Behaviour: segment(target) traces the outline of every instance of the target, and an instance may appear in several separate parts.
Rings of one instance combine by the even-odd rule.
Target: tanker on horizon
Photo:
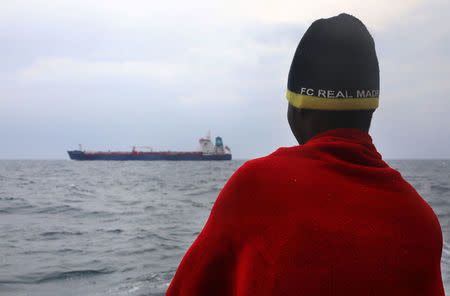
[[[100,151],[83,151],[80,144],[79,150],[73,150],[67,151],[71,160],[118,160],[122,161],[131,160],[147,160],[145,161],[154,160],[231,160],[232,158],[231,150],[228,146],[224,146],[221,137],[215,137],[215,144],[212,144],[210,134],[207,137],[199,139],[200,147],[199,151],[184,152],[178,151],[153,151],[149,146],[149,151],[137,151],[134,145],[131,151],[110,151],[106,152]]]

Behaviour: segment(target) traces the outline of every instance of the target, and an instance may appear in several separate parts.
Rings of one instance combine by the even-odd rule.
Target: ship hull
[[[73,160],[96,160],[119,161],[132,161],[137,160],[146,161],[169,160],[175,160],[173,161],[182,160],[190,161],[209,160],[232,160],[232,154],[205,154],[193,152],[194,153],[159,152],[148,153],[144,152],[138,153],[87,153],[83,151],[74,150],[72,151],[68,151],[69,157]]]

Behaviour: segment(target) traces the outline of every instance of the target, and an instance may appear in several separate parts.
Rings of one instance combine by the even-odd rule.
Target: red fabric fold
[[[431,208],[403,178],[398,172],[387,165],[376,150],[369,135],[363,131],[355,129],[337,129],[318,134],[304,145],[279,149],[269,156],[249,161],[236,171],[218,196],[206,225],[184,257],[166,294],[170,296],[181,295],[302,295],[306,296],[315,295],[444,295],[440,266],[442,247],[442,232],[436,216]]]

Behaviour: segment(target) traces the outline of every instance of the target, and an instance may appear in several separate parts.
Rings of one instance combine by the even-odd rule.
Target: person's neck
[[[322,133],[325,132],[336,129],[343,129],[341,128],[350,129],[358,129],[363,131],[367,133],[369,132],[369,128],[350,126],[320,126],[322,127],[317,126],[313,129],[310,129],[304,136],[303,134],[303,139],[297,139],[300,145],[302,145],[306,143],[311,139],[317,135]]]

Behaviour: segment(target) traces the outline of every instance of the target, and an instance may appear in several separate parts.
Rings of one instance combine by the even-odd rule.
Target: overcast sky
[[[354,15],[364,22],[375,39],[381,74],[380,108],[375,112],[371,132],[375,145],[385,158],[450,158],[450,0],[365,0],[265,1],[247,0],[91,1],[34,1],[2,0],[0,8],[0,158],[52,158],[67,159],[66,150],[77,148],[79,143],[92,150],[112,149],[129,150],[132,145],[149,145],[156,149],[193,150],[198,148],[198,139],[210,130],[213,136],[220,135],[231,149],[235,158],[254,158],[269,154],[278,147],[297,145],[286,121],[287,101],[285,97],[288,71],[297,44],[312,21],[346,12]]]

